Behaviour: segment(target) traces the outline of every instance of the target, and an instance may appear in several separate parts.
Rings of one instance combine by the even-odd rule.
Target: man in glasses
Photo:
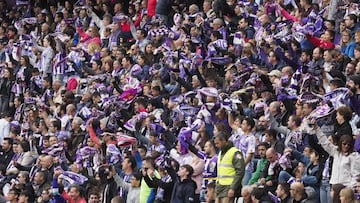
[[[315,202],[311,197],[314,195],[315,191],[310,187],[305,188],[302,182],[295,182],[290,185],[290,192],[291,196],[294,200],[294,202],[311,203]]]

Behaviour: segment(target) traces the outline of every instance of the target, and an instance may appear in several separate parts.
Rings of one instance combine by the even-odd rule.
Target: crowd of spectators
[[[359,2],[354,0],[329,1],[325,0],[81,0],[57,1],[53,0],[0,0],[0,114],[0,202],[40,203],[53,202],[88,203],[209,202],[226,203],[230,202],[321,203],[353,203],[360,199],[360,44]]]

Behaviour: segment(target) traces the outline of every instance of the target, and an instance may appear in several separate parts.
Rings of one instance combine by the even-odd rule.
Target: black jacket
[[[9,101],[13,101],[14,97],[14,93],[11,91],[14,83],[15,82],[10,79],[1,78],[0,81],[0,88],[4,85],[5,85],[6,91],[6,95],[1,95],[7,97],[11,100]]]
[[[268,173],[270,165],[270,164],[269,160],[266,164],[264,169],[260,177],[266,179],[266,181],[271,180],[272,182],[272,186],[267,186],[266,189],[274,193],[278,184],[278,179],[280,172],[282,169],[279,163],[276,164],[273,169],[274,173],[273,175],[269,175]],[[267,179],[268,176],[270,176],[270,179]]]
[[[11,149],[5,152],[4,151],[0,152],[0,172],[1,170],[2,174],[5,174],[6,170],[7,167],[12,159],[13,155],[14,157],[14,153],[12,149],[11,147]]]
[[[172,181],[174,185],[171,196],[171,201],[169,202],[176,203],[187,203],[194,202],[195,195],[195,191],[197,187],[196,183],[190,178],[181,181],[175,170],[171,167],[166,168],[173,181]]]
[[[341,136],[346,134],[352,136],[353,132],[352,134],[352,128],[350,124],[348,123],[350,122],[345,122],[341,124],[340,125],[336,124],[335,125],[335,130],[336,128],[334,139],[335,137],[334,142],[337,143],[337,142]]]
[[[190,178],[191,179],[186,179],[182,181],[179,180],[179,178],[175,184],[174,183],[174,188],[172,192],[171,201],[169,202],[176,203],[187,203],[194,202],[195,191],[197,187],[195,182]]]
[[[105,186],[103,192],[102,191],[103,197],[107,197],[105,198],[107,199],[103,198],[102,202],[105,203],[110,203],[112,198],[116,196],[119,189],[119,188],[116,183],[114,179],[115,178],[110,178],[112,179],[107,179],[107,185],[108,187]]]

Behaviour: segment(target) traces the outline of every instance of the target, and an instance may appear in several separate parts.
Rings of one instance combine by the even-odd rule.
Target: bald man
[[[291,196],[294,200],[294,202],[310,203],[314,203],[315,202],[312,198],[308,197],[307,193],[305,192],[305,188],[303,184],[300,182],[295,182],[291,184],[290,188],[290,192]],[[308,191],[312,191],[312,194],[314,194],[314,189],[310,188],[312,187],[306,187],[310,190]]]
[[[265,166],[260,177],[259,184],[262,185],[266,186],[267,189],[273,193],[274,193],[278,184],[278,177],[281,170],[282,170],[278,162],[280,156],[276,151],[275,149],[271,147],[272,148],[267,149],[266,154],[266,158],[268,161]]]

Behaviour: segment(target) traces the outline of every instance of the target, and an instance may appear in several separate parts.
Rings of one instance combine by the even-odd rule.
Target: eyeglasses
[[[343,146],[350,146],[350,143],[342,143]]]

